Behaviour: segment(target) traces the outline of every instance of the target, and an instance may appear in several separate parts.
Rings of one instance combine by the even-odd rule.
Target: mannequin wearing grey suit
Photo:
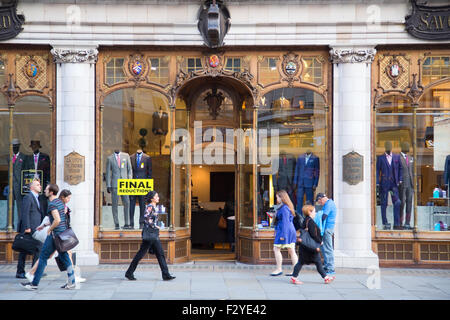
[[[120,229],[119,228],[118,209],[118,197],[117,179],[132,179],[133,176],[132,171],[132,167],[130,159],[129,154],[118,151],[120,150],[115,150],[115,152],[107,158],[106,169],[106,179],[107,191],[112,194],[112,212],[116,230]],[[124,216],[125,224],[124,229],[128,229],[130,225],[129,218],[129,197],[126,195],[122,195],[121,198],[122,199]],[[120,166],[119,166],[117,158],[120,162]]]
[[[27,170],[27,156],[18,150],[20,150],[20,143],[17,139],[13,139],[12,143],[13,145],[13,159],[12,157],[13,165],[13,186],[12,191],[10,194],[13,198],[13,213],[14,211],[14,205],[17,205],[17,211],[19,220],[22,212],[22,205],[23,197],[21,192],[22,190],[21,178],[22,180],[21,174],[22,170]]]
[[[405,142],[402,145],[402,151],[400,155],[400,162],[402,169],[403,182],[399,187],[399,192],[401,204],[400,207],[400,225],[403,221],[405,205],[406,207],[406,213],[405,222],[403,228],[404,229],[408,230],[412,229],[410,225],[411,214],[412,210],[412,204],[414,188],[413,179],[413,161],[412,156],[408,155],[409,149],[409,144]]]

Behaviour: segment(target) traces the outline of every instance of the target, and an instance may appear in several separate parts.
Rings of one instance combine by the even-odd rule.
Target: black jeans
[[[18,274],[25,273],[25,266],[26,258],[28,254],[20,252],[18,258],[17,271],[16,273]],[[35,252],[33,256],[32,262],[31,266],[33,266],[39,258],[41,247],[37,247]]]
[[[325,278],[326,274],[325,269],[324,271],[323,265],[321,261],[320,255],[317,251],[316,253],[314,253],[312,264],[313,262],[316,266],[317,270],[322,277],[323,278]],[[294,267],[294,270],[292,274],[293,277],[297,277],[299,274],[304,264],[306,264],[302,259],[299,251],[299,259],[297,263]]]
[[[156,240],[148,241],[143,240],[139,250],[133,259],[126,273],[128,275],[132,275],[136,269],[139,262],[145,255],[148,251],[150,253],[154,252],[158,261],[162,274],[163,279],[169,277],[170,275],[166,262],[163,249],[161,243],[159,239]]]

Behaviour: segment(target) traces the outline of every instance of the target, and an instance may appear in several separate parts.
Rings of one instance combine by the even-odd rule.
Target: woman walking
[[[287,248],[292,261],[292,265],[296,265],[298,258],[295,251],[296,237],[296,231],[293,222],[293,220],[296,214],[292,203],[289,196],[285,190],[281,190],[276,193],[276,199],[279,206],[276,214],[274,250],[276,262],[276,269],[271,274],[271,276],[278,276],[282,274],[282,258],[281,249]]]
[[[162,277],[164,281],[175,279],[175,276],[170,275],[166,262],[164,254],[159,237],[159,226],[157,226],[158,218],[158,213],[156,209],[156,206],[159,201],[158,193],[151,190],[147,196],[147,204],[146,211],[144,215],[144,227],[142,232],[143,240],[139,250],[133,259],[128,269],[125,274],[125,277],[130,280],[137,280],[134,276],[134,272],[139,262],[144,256],[148,252],[156,255],[162,273]],[[149,240],[144,239],[144,235],[151,235]]]
[[[305,264],[310,264],[312,263],[316,265],[317,270],[324,280],[326,285],[327,284],[333,281],[333,278],[326,275],[321,261],[320,252],[319,246],[316,251],[306,248],[300,244],[299,249],[299,258],[298,262],[295,266],[293,272],[290,282],[294,284],[304,284],[297,279],[300,271]],[[307,230],[310,235],[319,245],[322,243],[322,239],[320,230],[314,220],[316,213],[314,206],[310,205],[305,205],[302,209],[303,214],[305,218],[301,225],[301,229]]]

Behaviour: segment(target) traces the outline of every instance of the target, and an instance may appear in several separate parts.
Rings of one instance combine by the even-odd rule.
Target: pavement
[[[305,283],[301,286],[288,283],[290,278],[284,275],[275,277],[270,276],[274,266],[270,265],[249,265],[236,262],[217,262],[193,262],[182,264],[169,265],[169,270],[177,278],[171,281],[162,281],[159,265],[141,263],[134,274],[138,281],[129,281],[123,276],[128,265],[111,265],[85,266],[81,267],[81,276],[87,279],[85,283],[78,284],[76,290],[64,290],[59,288],[67,281],[67,274],[59,271],[56,266],[48,266],[46,270],[47,276],[42,278],[38,291],[28,291],[20,286],[20,282],[27,281],[15,278],[16,264],[0,265],[0,300],[450,300],[450,269],[412,269],[382,268],[378,270],[348,269],[337,269],[336,280],[332,283],[326,285],[313,266],[304,266],[298,278]],[[285,274],[291,272],[292,267],[286,265],[282,268]]]

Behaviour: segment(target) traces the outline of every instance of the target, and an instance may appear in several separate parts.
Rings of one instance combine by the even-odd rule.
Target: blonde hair
[[[315,207],[311,205],[304,205],[302,209],[303,215],[307,216],[311,216],[310,215],[315,209]]]
[[[282,202],[284,204],[288,206],[290,210],[292,215],[295,217],[296,214],[294,208],[293,204],[288,194],[285,190],[281,190],[277,192],[276,195],[278,195]]]

